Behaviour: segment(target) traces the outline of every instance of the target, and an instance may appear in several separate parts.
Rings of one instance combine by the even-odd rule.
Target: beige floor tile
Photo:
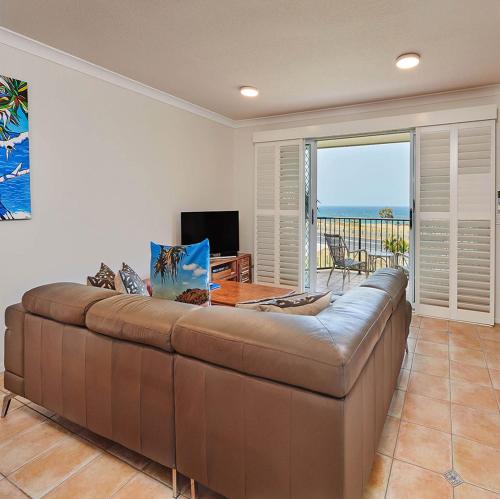
[[[415,393],[429,397],[449,401],[450,399],[450,394],[449,379],[444,377],[433,376],[417,372],[412,372],[410,378],[407,391],[411,393]]]
[[[411,369],[414,356],[414,354],[412,353],[405,353],[404,360],[403,358],[402,368],[407,369]]]
[[[448,345],[444,345],[437,343],[426,341],[419,339],[416,346],[415,351],[416,354],[448,359]]]
[[[420,316],[412,315],[410,326],[418,328],[419,327],[421,322],[421,318]]]
[[[407,340],[407,345],[409,352],[413,353],[415,351],[416,341],[415,339],[409,338]]]
[[[481,345],[482,349],[488,352],[500,353],[500,341],[484,339],[481,340]]]
[[[406,391],[408,384],[410,372],[410,370],[405,369],[401,369],[398,379],[397,386],[397,388],[401,390]]]
[[[88,443],[74,436],[68,436],[57,445],[25,465],[9,476],[9,479],[15,483],[24,491],[32,496],[40,496],[46,493],[66,479],[96,457],[100,451],[96,448]]]
[[[132,466],[137,469],[142,470],[150,461],[149,459],[137,453],[118,444],[114,444],[107,450],[112,454],[131,465]]]
[[[363,499],[384,499],[385,495],[390,472],[392,461],[392,459],[386,456],[380,454],[376,454],[370,476],[363,495]]]
[[[450,335],[446,332],[431,330],[424,329],[420,329],[418,339],[421,340],[426,341],[448,345]]]
[[[450,375],[452,380],[462,380],[474,383],[485,386],[491,387],[491,382],[488,370],[486,368],[471,366],[457,362],[451,361],[450,364]]]
[[[449,363],[448,359],[446,359],[415,354],[413,361],[412,367],[412,371],[436,376],[449,377]]]
[[[404,403],[405,396],[405,392],[401,390],[396,390],[394,393],[388,413],[388,415],[400,419]]]
[[[0,443],[5,441],[36,424],[46,420],[46,418],[34,411],[26,407],[22,407],[12,412],[9,412],[5,418],[0,419]]]
[[[105,499],[110,497],[113,493],[117,491],[137,473],[136,469],[127,464],[115,457],[105,453],[93,460],[86,466],[66,480],[44,497],[52,499],[62,499],[82,498],[95,499],[100,498]]]
[[[68,435],[67,431],[49,420],[35,425],[20,433],[13,435],[12,438],[4,442],[0,446],[0,472],[5,475],[10,474],[25,464],[46,451],[58,443]]]
[[[447,432],[451,432],[450,419],[450,403],[448,402],[435,399],[411,393],[407,393],[402,415],[402,419],[408,421],[442,431]]]
[[[453,442],[454,469],[459,473],[463,480],[477,486],[482,487],[500,494],[500,450],[471,441],[467,439],[455,436]]]
[[[479,330],[478,334],[481,339],[485,339],[495,341],[500,341],[500,329],[486,328],[479,328]]]
[[[445,433],[422,426],[403,421],[402,420],[394,456],[397,459],[408,462],[439,473],[443,473],[452,468],[452,457],[451,436],[449,433]]]
[[[494,352],[488,352],[490,351],[486,352],[486,356],[487,364],[490,369],[495,369],[500,370],[500,353]]]
[[[4,387],[4,372],[0,372],[0,392],[6,392],[6,389]]]
[[[500,389],[500,370],[494,369],[489,369],[489,372],[493,386],[494,388],[499,389]]]
[[[477,334],[478,332],[477,326],[473,324],[469,323],[461,322],[449,321],[448,327],[450,332],[454,333],[457,332],[461,332],[469,334]]]
[[[449,343],[450,347],[466,348],[471,349],[480,350],[482,349],[480,339],[475,335],[466,334],[452,333],[449,338]]]
[[[454,489],[454,499],[500,499],[500,495],[490,491],[471,485],[467,483],[464,483]]]
[[[394,460],[391,471],[386,497],[386,499],[451,499],[453,496],[452,486],[442,476],[434,472],[426,470],[416,466],[396,460]]]
[[[400,419],[395,418],[391,416],[387,416],[382,433],[379,443],[378,452],[391,457],[393,456],[396,444],[398,432],[399,431]]]
[[[467,348],[455,347],[450,347],[450,360],[462,363],[463,364],[470,365],[478,367],[486,367],[485,357],[481,350],[476,350]]]
[[[422,317],[420,324],[420,329],[429,329],[439,331],[448,331],[449,329],[448,320],[431,318],[426,317]]]
[[[25,494],[12,484],[6,479],[0,479],[0,499],[11,499],[28,498]]]
[[[475,384],[463,381],[451,381],[451,399],[453,403],[475,408],[485,411],[497,413],[499,411],[494,390],[488,387],[479,386]]]
[[[142,473],[138,473],[135,477],[128,482],[111,497],[114,499],[164,499],[172,497],[172,491],[169,487]]]
[[[487,445],[500,449],[500,413],[490,413],[460,405],[452,404],[452,430],[454,435],[458,435],[478,442]]]
[[[419,328],[410,326],[409,331],[409,338],[416,339],[418,338],[419,332]]]

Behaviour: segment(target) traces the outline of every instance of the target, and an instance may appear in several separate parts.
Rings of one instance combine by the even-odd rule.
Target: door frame
[[[305,214],[306,222],[304,236],[308,231],[308,236],[306,252],[308,259],[304,267],[304,282],[309,284],[309,291],[316,291],[317,266],[317,243],[318,239],[317,224],[317,142],[330,139],[382,135],[387,135],[393,133],[410,133],[409,190],[410,223],[409,238],[410,249],[409,256],[409,281],[407,289],[407,298],[414,309],[416,292],[415,283],[416,258],[415,253],[416,235],[415,237],[416,205],[416,127],[415,128],[401,129],[360,134],[352,134],[312,139],[306,139],[304,143],[304,158],[306,149],[309,148],[310,153],[309,164],[309,185],[310,189],[309,196],[309,208]],[[307,166],[305,162],[304,172],[307,176],[306,170]],[[306,189],[303,195],[307,196]],[[305,275],[309,271],[309,276]]]

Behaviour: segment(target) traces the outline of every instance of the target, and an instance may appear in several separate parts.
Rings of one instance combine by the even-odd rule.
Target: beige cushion
[[[273,312],[297,315],[316,315],[330,305],[331,301],[331,292],[323,292],[321,293],[306,293],[294,294],[284,297],[275,298],[249,302],[243,302],[236,305],[239,308],[243,308],[266,312]]]

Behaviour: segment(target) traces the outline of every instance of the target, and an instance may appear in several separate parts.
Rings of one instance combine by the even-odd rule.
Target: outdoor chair
[[[409,255],[410,254],[406,253],[397,252],[396,254],[395,252],[395,268],[398,268],[402,270],[408,278],[409,276]]]
[[[342,291],[344,288],[346,274],[350,283],[350,270],[365,271],[368,277],[367,257],[367,253],[365,249],[350,250],[345,243],[343,237],[337,234],[325,234],[325,240],[328,246],[329,252],[332,259],[332,267],[327,282],[327,287],[334,270],[337,269],[342,270],[342,276],[343,280],[342,285]],[[364,253],[364,260],[360,258]],[[358,259],[354,259],[353,256],[357,256]]]

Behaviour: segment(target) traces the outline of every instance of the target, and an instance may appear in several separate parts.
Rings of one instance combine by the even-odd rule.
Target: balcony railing
[[[410,237],[410,219],[378,218],[334,217],[318,217],[317,222],[317,270],[332,268],[332,262],[325,239],[325,234],[338,234],[342,236],[347,246],[351,250],[363,249],[369,254],[399,251],[405,254],[404,247],[409,247]]]

